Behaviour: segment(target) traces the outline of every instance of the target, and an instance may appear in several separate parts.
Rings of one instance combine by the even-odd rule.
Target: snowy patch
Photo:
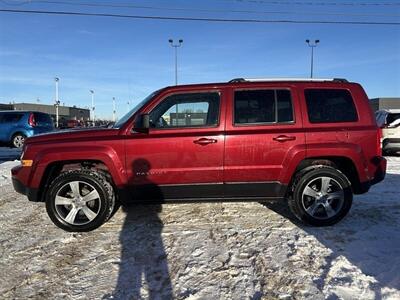
[[[10,180],[10,169],[19,162],[0,163],[0,299],[51,298],[86,299],[328,299],[400,299],[400,200],[398,187],[400,183],[400,157],[388,157],[388,175],[383,182],[371,188],[369,193],[355,197],[352,209],[347,217],[337,225],[325,228],[303,226],[294,221],[283,203],[209,203],[138,206],[120,209],[109,222],[96,231],[78,234],[65,232],[55,227],[46,216],[44,203],[29,203],[25,197],[14,192]]]

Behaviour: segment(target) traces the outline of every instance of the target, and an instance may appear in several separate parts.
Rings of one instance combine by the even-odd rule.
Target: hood
[[[119,131],[118,129],[111,128],[92,127],[88,128],[84,128],[63,130],[59,130],[45,133],[37,135],[30,137],[25,140],[25,144],[39,143],[44,142],[44,143],[53,142],[79,141],[87,141],[93,139],[93,140],[97,139],[101,137],[106,137],[118,135]]]

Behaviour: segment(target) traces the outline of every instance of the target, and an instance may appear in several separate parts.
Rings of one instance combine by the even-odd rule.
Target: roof
[[[244,85],[260,83],[294,83],[292,82],[309,83],[346,84],[351,84],[354,82],[350,82],[345,79],[337,78],[235,78],[231,80],[226,82],[221,82],[199,83],[190,84],[174,85],[165,87],[160,89],[160,91],[173,88],[193,88],[200,87],[221,86]]]
[[[376,112],[380,112],[395,113],[400,113],[400,109],[381,109]]]
[[[236,78],[229,81],[230,83],[241,82],[343,82],[349,82],[345,79],[341,78]]]

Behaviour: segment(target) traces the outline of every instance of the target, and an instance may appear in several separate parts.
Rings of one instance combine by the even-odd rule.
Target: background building
[[[383,109],[400,109],[400,98],[372,98],[374,99],[370,99],[370,104],[373,110],[375,111]]]
[[[1,104],[0,102],[0,110],[12,110],[14,109],[12,105],[10,104]]]
[[[56,117],[56,109],[55,105],[51,105],[32,103],[14,103],[12,104],[0,104],[0,109],[5,110],[17,110],[36,111],[46,113],[52,116],[54,121]],[[77,120],[85,122],[90,120],[90,110],[85,108],[72,107],[66,106],[59,106],[59,121],[61,124],[65,123],[70,120]]]

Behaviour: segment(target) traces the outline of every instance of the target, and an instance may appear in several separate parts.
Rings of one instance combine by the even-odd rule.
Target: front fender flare
[[[127,183],[127,177],[124,166],[124,162],[120,158],[116,151],[111,146],[94,145],[89,147],[85,146],[85,149],[70,146],[56,147],[48,149],[47,148],[37,154],[34,160],[32,175],[30,179],[30,187],[39,188],[43,176],[47,167],[53,163],[88,161],[98,161],[103,163],[108,169],[116,186],[121,187]]]

